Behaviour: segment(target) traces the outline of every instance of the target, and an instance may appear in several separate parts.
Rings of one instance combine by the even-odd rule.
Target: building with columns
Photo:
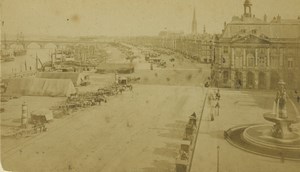
[[[220,87],[264,89],[273,89],[277,86],[277,82],[282,78],[290,89],[300,89],[300,73],[299,69],[300,65],[300,18],[292,19],[282,19],[279,15],[275,17],[269,22],[266,15],[261,20],[252,14],[252,4],[249,0],[245,0],[244,5],[244,13],[241,17],[236,16],[232,17],[232,21],[228,24],[224,23],[224,28],[221,35],[218,36],[215,41],[215,56],[212,65],[212,83]]]

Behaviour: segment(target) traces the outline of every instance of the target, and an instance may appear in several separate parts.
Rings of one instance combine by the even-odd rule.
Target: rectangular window
[[[279,67],[279,57],[277,56],[271,56],[270,60],[271,58],[271,66],[274,67]]]
[[[289,69],[293,68],[293,58],[288,58],[288,67]]]
[[[228,47],[226,45],[224,48],[223,46],[223,51],[224,53],[228,53]]]
[[[223,71],[223,83],[227,84],[226,83],[228,82],[229,78],[229,72],[227,71]]]
[[[283,50],[283,48],[281,48],[279,49],[280,55],[280,66],[283,66],[284,64]]]
[[[260,66],[264,66],[266,62],[266,57],[258,57],[258,65]]]

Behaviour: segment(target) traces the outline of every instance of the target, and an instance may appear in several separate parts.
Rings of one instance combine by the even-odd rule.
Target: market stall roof
[[[40,72],[36,74],[36,78],[54,79],[71,79],[74,85],[76,86],[80,85],[83,80],[84,82],[84,75],[82,73],[76,72]]]
[[[5,95],[18,96],[52,96],[61,97],[68,96],[71,94],[76,93],[76,90],[71,80],[69,79],[53,79],[31,78],[18,78],[16,79],[9,79],[8,82],[7,89],[5,93]]]

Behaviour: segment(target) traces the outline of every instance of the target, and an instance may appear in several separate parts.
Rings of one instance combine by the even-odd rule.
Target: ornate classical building
[[[271,21],[268,21],[266,15],[261,19],[255,17],[252,13],[252,4],[249,0],[245,0],[244,5],[244,13],[241,17],[233,16],[232,20],[229,24],[224,23],[224,28],[221,35],[219,35],[215,41],[215,54],[214,61],[212,65],[212,82],[217,86],[223,87],[272,89],[276,87],[279,79],[283,79],[292,90],[300,87],[300,73],[299,69],[300,65],[300,18],[294,19],[282,19],[281,16],[274,17]]]

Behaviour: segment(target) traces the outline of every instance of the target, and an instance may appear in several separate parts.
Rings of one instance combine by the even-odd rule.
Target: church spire
[[[192,34],[195,34],[193,35],[197,34],[197,25],[196,16],[196,12],[195,7],[193,13],[192,27]]]

